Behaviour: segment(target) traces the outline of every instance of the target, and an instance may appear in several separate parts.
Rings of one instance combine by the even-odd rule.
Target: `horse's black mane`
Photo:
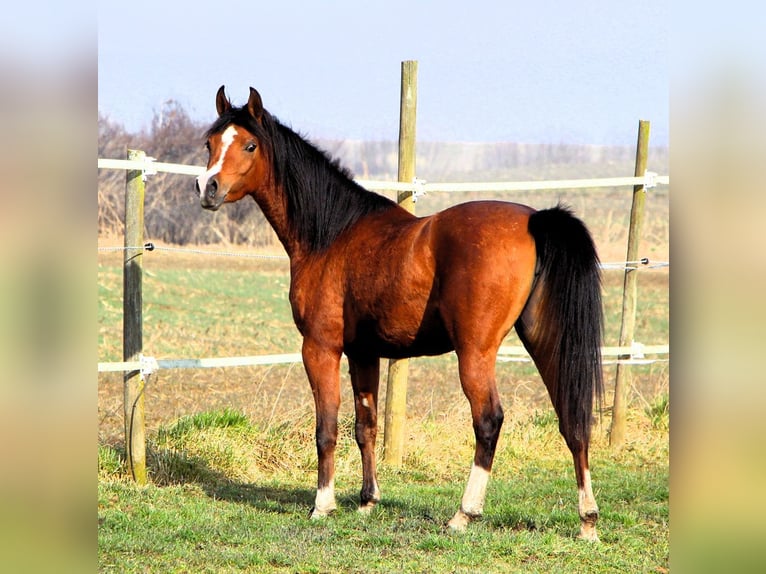
[[[364,215],[390,209],[396,205],[392,200],[364,189],[353,181],[351,173],[334,159],[301,136],[282,124],[264,109],[260,124],[256,122],[245,106],[239,108],[233,107],[221,115],[207,132],[206,137],[222,131],[230,124],[239,125],[255,135],[274,168],[275,183],[283,188],[287,201],[288,223],[303,245],[314,251],[325,249],[344,231]]]

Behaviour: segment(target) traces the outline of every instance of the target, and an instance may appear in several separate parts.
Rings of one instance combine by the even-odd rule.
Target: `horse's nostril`
[[[215,179],[211,179],[207,184],[206,189],[206,195],[209,197],[213,197],[216,195],[218,186],[217,187],[217,183]]]

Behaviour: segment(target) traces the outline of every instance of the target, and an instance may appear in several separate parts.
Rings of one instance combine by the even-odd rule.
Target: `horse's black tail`
[[[566,441],[582,441],[587,449],[590,437],[594,395],[600,407],[603,391],[603,381],[601,363],[602,317],[601,282],[599,260],[593,241],[585,225],[567,208],[560,205],[554,208],[538,211],[530,216],[528,228],[536,243],[537,255],[537,273],[531,296],[517,326],[520,337],[535,361],[546,385],[559,418],[560,429]]]

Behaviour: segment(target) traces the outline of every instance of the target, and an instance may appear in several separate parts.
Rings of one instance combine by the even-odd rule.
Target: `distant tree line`
[[[604,177],[632,175],[635,149],[628,146],[590,146],[559,144],[418,142],[417,170],[419,177],[432,182],[487,181]],[[212,213],[200,209],[192,177],[161,173],[150,177],[146,186],[145,209],[145,234],[147,238],[178,245],[197,244],[236,244],[250,246],[272,245],[276,238],[254,202],[245,200]],[[178,102],[168,101],[153,117],[150,128],[132,134],[99,112],[98,154],[100,158],[126,158],[127,149],[140,149],[159,161],[192,165],[205,165],[207,158],[202,137],[208,125],[192,120]],[[388,141],[316,140],[317,145],[342,161],[358,178],[395,180],[397,171],[397,143]],[[123,231],[125,171],[102,169],[98,173],[98,228],[100,236],[121,236]],[[668,148],[652,148],[649,169],[667,174]]]

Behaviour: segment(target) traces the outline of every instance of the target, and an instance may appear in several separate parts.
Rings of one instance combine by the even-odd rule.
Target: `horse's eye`
[[[256,143],[252,142],[249,142],[245,148],[245,152],[246,151],[250,153],[254,152],[257,146],[256,147]]]
[[[209,141],[206,141],[204,145],[205,149],[209,152],[210,152],[210,145]]]

